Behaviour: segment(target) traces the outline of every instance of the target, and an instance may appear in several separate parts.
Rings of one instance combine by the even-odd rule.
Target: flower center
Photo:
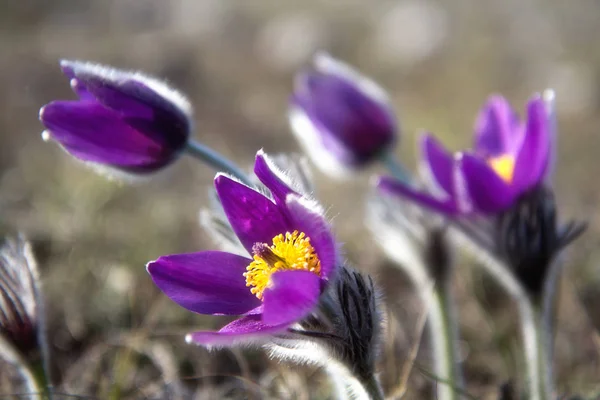
[[[508,154],[504,154],[499,156],[488,159],[487,161],[490,166],[496,173],[499,176],[507,183],[511,183],[513,178],[515,163],[515,159],[513,155]]]
[[[291,233],[287,232],[284,237],[282,233],[273,238],[273,243],[270,247],[267,243],[256,243],[253,247],[253,260],[248,266],[245,273],[243,274],[246,280],[246,286],[251,287],[250,292],[262,300],[264,290],[270,285],[270,279],[272,274],[278,271],[293,270],[297,270],[310,271],[320,276],[320,261],[314,249],[310,243],[310,239],[302,232],[295,231]]]

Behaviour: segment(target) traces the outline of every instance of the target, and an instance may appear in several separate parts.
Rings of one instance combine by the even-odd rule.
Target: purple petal
[[[118,112],[126,123],[164,145],[176,149],[181,149],[185,144],[191,129],[189,114],[189,106],[184,98],[159,81],[136,73],[127,72],[94,64],[68,61],[62,60],[61,66],[66,75],[77,79],[80,85],[104,106]]]
[[[250,311],[261,304],[246,286],[243,274],[251,260],[240,256],[228,253],[215,251],[164,256],[147,264],[147,269],[156,285],[172,300],[183,307],[197,313],[206,314],[240,315]]]
[[[265,325],[262,321],[262,315],[250,315],[234,321],[227,325],[217,332],[203,331],[192,333],[186,336],[186,341],[203,345],[216,346],[231,346],[236,344],[253,343],[261,339],[268,339],[268,336],[285,331],[289,325],[286,324],[273,326]]]
[[[393,144],[395,140],[396,122],[392,110],[364,93],[356,84],[339,76],[314,72],[306,72],[297,78],[298,86],[292,101],[295,106],[300,108],[314,124],[320,127],[319,131],[323,136],[323,144],[337,150],[337,155],[342,163],[352,165],[361,165],[371,160]]]
[[[293,231],[283,210],[270,199],[264,195],[224,175],[218,175],[215,179],[215,187],[224,210],[232,228],[241,242],[251,255],[254,243],[264,243],[271,244],[274,237],[280,234]]]
[[[504,181],[483,161],[477,157],[469,154],[463,154],[459,161],[459,167],[464,177],[468,194],[476,210],[486,213],[495,213],[503,210],[510,206],[516,197],[511,187]]]
[[[294,228],[308,236],[321,264],[321,277],[326,279],[331,276],[337,265],[337,246],[330,225],[325,218],[323,210],[320,209],[319,205],[306,198],[295,195],[291,195],[285,200],[291,217]]]
[[[415,190],[393,178],[389,177],[380,177],[377,186],[381,192],[409,199],[421,206],[447,215],[454,215],[458,213],[458,209],[453,199],[444,200],[440,200],[430,195]]]
[[[123,167],[143,167],[162,166],[171,161],[173,155],[166,153],[160,145],[132,128],[123,122],[118,115],[95,102],[63,101],[56,101],[44,106],[40,112],[40,119],[54,138],[70,153],[81,160]]]
[[[288,194],[292,193],[296,193],[281,177],[281,172],[276,169],[277,168],[264,152],[261,150],[257,153],[254,168],[254,172],[260,180],[271,192],[277,203],[284,203]]]
[[[524,191],[541,182],[544,176],[549,163],[550,155],[551,138],[549,129],[548,118],[543,101],[539,96],[529,101],[527,109],[527,121],[525,137],[521,146],[517,154],[514,170],[513,184],[519,192]]]
[[[507,100],[503,96],[495,95],[490,97],[480,112],[475,124],[475,151],[482,156],[486,158],[509,152],[513,152],[521,140],[522,127],[516,114]]]
[[[454,190],[454,180],[453,178],[454,162],[453,156],[449,153],[438,140],[430,134],[426,134],[422,136],[421,141],[422,156],[436,182],[439,186],[448,196],[452,197],[455,195]]]
[[[262,317],[264,323],[271,326],[290,324],[298,321],[310,313],[318,302],[321,290],[320,286],[321,280],[316,274],[306,271],[294,270],[296,271],[287,271],[275,272],[271,277],[271,286],[267,287],[263,294],[264,298],[264,311]]]

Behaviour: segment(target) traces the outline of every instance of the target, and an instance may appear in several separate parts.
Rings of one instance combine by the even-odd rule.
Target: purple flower
[[[433,184],[432,195],[420,192],[388,177],[382,177],[378,185],[382,191],[394,193],[411,199],[422,205],[447,214],[466,214],[477,213],[490,215],[502,212],[511,207],[522,195],[543,183],[546,176],[551,155],[551,136],[549,130],[548,117],[543,100],[537,94],[527,103],[527,121],[521,122],[507,101],[502,96],[491,96],[481,111],[475,125],[474,147],[472,151],[460,152],[452,155],[430,134],[424,135],[421,141],[423,164]]]
[[[326,54],[318,54],[314,60],[314,69],[303,72],[297,76],[294,93],[291,100],[290,123],[295,134],[313,160],[324,172],[336,175],[341,175],[350,170],[362,167],[379,157],[395,143],[397,126],[394,113],[386,95],[380,87],[348,66],[332,58]]]
[[[321,208],[289,187],[264,153],[260,151],[256,158],[254,172],[271,193],[271,197],[221,174],[215,178],[215,188],[229,222],[250,257],[224,252],[214,251],[164,256],[148,264],[147,269],[157,286],[176,303],[196,313],[218,315],[239,315],[242,316],[217,332],[197,332],[189,335],[186,340],[207,345],[224,345],[248,341],[260,336],[282,332],[310,313],[317,304],[320,296],[335,271],[337,263],[337,246]]]
[[[80,160],[131,173],[149,173],[160,169],[175,160],[186,144],[191,130],[191,107],[184,97],[159,81],[136,72],[128,72],[90,63],[63,60],[60,67],[71,82],[71,86],[80,99],[52,101],[40,110],[40,119],[46,128],[43,137],[54,139],[69,153]]]

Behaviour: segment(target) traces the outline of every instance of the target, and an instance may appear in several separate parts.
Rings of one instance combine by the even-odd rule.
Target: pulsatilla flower
[[[452,155],[431,134],[424,135],[421,142],[423,164],[433,183],[432,195],[417,191],[413,188],[387,177],[382,178],[379,183],[380,189],[407,197],[425,206],[447,214],[467,214],[476,213],[493,215],[509,209],[519,197],[543,183],[546,175],[551,154],[551,139],[548,117],[543,100],[537,95],[528,102],[526,122],[522,122],[505,99],[499,96],[492,96],[482,110],[476,122],[474,145],[473,150]]]
[[[297,76],[289,116],[292,129],[317,166],[327,173],[339,176],[350,170],[359,168],[378,158],[393,145],[396,139],[396,120],[392,108],[385,92],[377,85],[348,66],[332,58],[328,54],[321,53],[314,58],[314,69],[304,71]]]
[[[43,138],[56,140],[68,153],[80,160],[130,173],[148,173],[158,170],[174,161],[185,146],[191,129],[191,107],[185,98],[160,81],[135,72],[128,72],[90,63],[62,60],[61,65],[62,71],[70,79],[71,87],[78,96],[78,100],[60,100],[49,103],[40,110],[40,119],[46,128]]]
[[[230,225],[250,257],[224,252],[214,251],[164,256],[148,264],[147,269],[157,286],[176,303],[196,313],[218,315],[242,315],[238,319],[216,332],[196,332],[187,336],[188,341],[209,345],[229,345],[238,342],[248,342],[257,337],[286,331],[293,324],[312,312],[328,282],[333,276],[337,262],[337,245],[321,208],[311,200],[300,195],[288,185],[262,150],[257,155],[254,170],[256,175],[270,192],[271,197],[221,174],[215,178],[215,188]]]

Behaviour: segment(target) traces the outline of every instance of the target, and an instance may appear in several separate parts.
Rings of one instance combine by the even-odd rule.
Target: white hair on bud
[[[67,67],[73,69],[76,78],[80,75],[94,75],[112,82],[119,82],[127,80],[133,80],[142,83],[162,97],[172,103],[186,115],[190,120],[193,112],[191,104],[183,94],[172,88],[162,81],[158,79],[137,71],[127,71],[104,65],[91,62],[64,60],[60,60],[61,67]]]
[[[326,52],[322,51],[314,55],[313,63],[317,71],[324,73],[335,75],[353,83],[366,95],[373,100],[387,107],[390,107],[390,100],[385,90],[373,80],[367,77],[349,65],[334,58]]]
[[[352,169],[342,164],[333,156],[331,151],[325,149],[320,137],[321,135],[308,116],[298,107],[292,107],[288,115],[292,131],[298,140],[304,151],[318,168],[324,173],[335,179],[346,180],[351,178],[352,174]]]

